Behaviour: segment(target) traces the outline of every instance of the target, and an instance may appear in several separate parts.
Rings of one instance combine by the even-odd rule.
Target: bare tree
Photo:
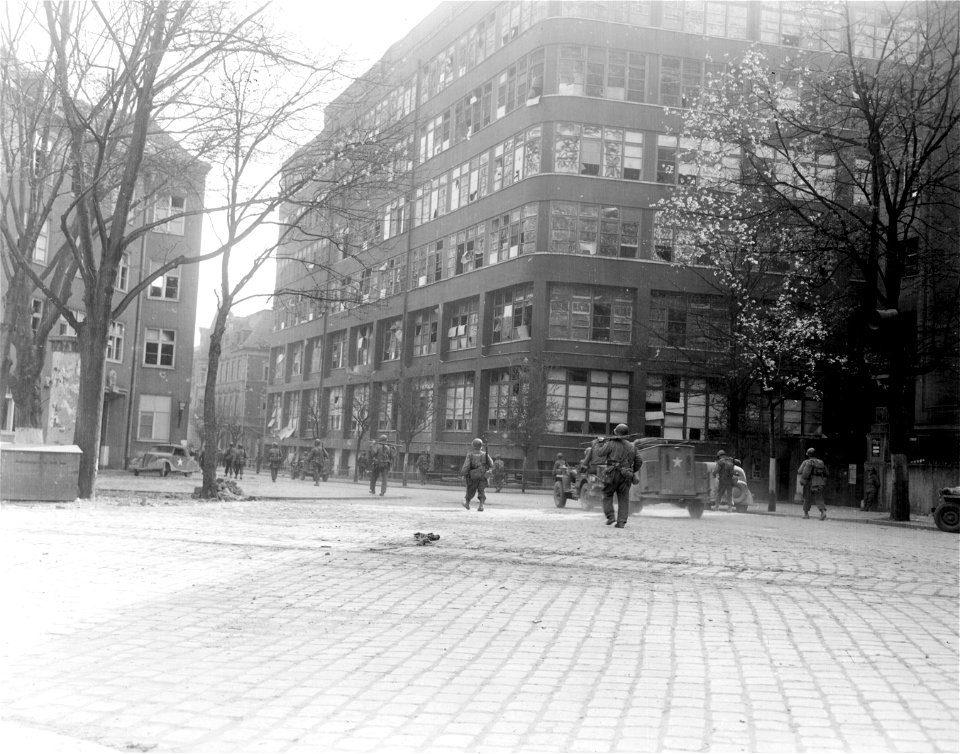
[[[530,461],[536,459],[541,440],[551,424],[562,417],[562,409],[558,401],[550,396],[545,366],[538,361],[524,358],[523,363],[510,369],[508,393],[497,407],[490,406],[491,415],[496,415],[497,429],[507,443],[520,449],[522,456],[521,491],[526,492]]]
[[[396,402],[398,433],[398,441],[404,446],[405,461],[402,472],[402,485],[407,487],[407,469],[411,462],[410,446],[420,434],[432,428],[435,414],[434,384],[432,379],[418,376],[406,376],[399,381]]]
[[[371,427],[374,417],[371,406],[370,384],[355,384],[348,387],[350,394],[349,420],[351,424],[351,431],[354,442],[354,448],[355,458],[359,458],[364,436]],[[358,482],[358,470],[356,462],[354,468],[353,481]]]
[[[235,14],[228,3],[198,5],[160,0],[155,3],[96,4],[44,3],[41,15],[28,7],[30,29],[42,30],[46,42],[38,66],[50,91],[56,126],[63,136],[54,155],[69,190],[59,191],[50,220],[65,241],[59,270],[74,265],[82,288],[78,315],[71,306],[70,291],[34,269],[29,256],[30,237],[5,244],[12,264],[29,278],[35,289],[77,334],[81,371],[75,440],[82,450],[78,491],[83,498],[94,496],[98,463],[106,351],[111,323],[155,280],[178,266],[217,256],[219,248],[200,256],[174,249],[163,263],[130,283],[125,294],[116,300],[118,272],[125,252],[152,229],[202,211],[202,188],[206,168],[199,160],[210,145],[198,125],[205,117],[199,93],[223,59],[263,43],[259,9],[246,16]],[[156,197],[174,185],[191,187],[196,206],[182,212],[148,212]],[[0,222],[12,222],[6,212]],[[18,235],[16,227],[4,237]]]

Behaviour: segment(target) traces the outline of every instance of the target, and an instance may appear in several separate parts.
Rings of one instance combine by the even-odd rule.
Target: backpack
[[[825,486],[826,472],[826,467],[822,460],[815,458],[810,459],[811,467],[809,479],[810,489],[814,491],[820,490]]]
[[[469,454],[470,462],[470,466],[469,473],[470,479],[476,481],[481,479],[485,476],[487,461],[487,456],[486,451],[473,451]]]
[[[632,478],[634,472],[635,452],[634,445],[628,441],[615,438],[611,438],[606,442],[616,442],[625,443],[629,448],[629,453],[625,454],[616,464],[608,464],[601,474],[601,480],[604,484],[617,483],[621,480]]]
[[[387,468],[392,464],[394,450],[389,446],[380,442],[376,448],[374,455],[374,461],[377,466],[381,468]]]

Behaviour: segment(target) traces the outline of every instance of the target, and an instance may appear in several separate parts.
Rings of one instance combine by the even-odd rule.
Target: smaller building
[[[222,343],[216,388],[216,414],[218,422],[218,450],[223,450],[231,443],[243,445],[251,462],[262,449],[266,415],[266,392],[269,351],[267,340],[273,321],[273,311],[266,310],[245,316],[229,315]],[[195,352],[194,393],[193,401],[194,411],[191,417],[191,436],[199,447],[201,443],[205,385],[207,376],[210,328],[202,328],[200,342]]]

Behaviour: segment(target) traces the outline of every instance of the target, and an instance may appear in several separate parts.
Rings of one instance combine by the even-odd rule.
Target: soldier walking
[[[604,486],[602,503],[607,525],[615,524],[617,528],[625,528],[629,513],[629,495],[634,476],[642,464],[639,454],[633,443],[626,438],[629,432],[627,425],[619,424],[614,431],[615,436],[604,441],[596,450],[596,456],[599,463],[605,464],[601,477]],[[618,499],[616,516],[614,518],[613,499],[615,493]]]
[[[487,470],[493,467],[493,462],[488,454],[483,448],[483,441],[478,438],[472,441],[472,450],[468,452],[461,467],[461,474],[465,481],[466,492],[463,507],[470,511],[470,503],[475,494],[478,499],[478,513],[483,511],[486,498],[485,493]]]
[[[823,495],[823,490],[826,480],[827,470],[823,461],[816,457],[816,452],[813,447],[806,450],[806,458],[799,467],[797,477],[797,497],[802,495],[804,518],[809,518],[809,512],[811,505],[815,502],[820,512],[820,520],[826,520],[826,507]]]
[[[277,442],[273,442],[271,447],[268,452],[267,459],[272,481],[275,483],[277,479],[278,471],[282,462],[282,452]]]
[[[308,455],[307,461],[308,467],[312,470],[312,474],[314,479],[314,486],[318,486],[328,458],[328,454],[323,445],[320,439],[315,439],[314,444]]]
[[[387,486],[387,477],[393,461],[395,452],[393,447],[387,444],[387,435],[381,435],[373,446],[371,453],[372,462],[370,484],[370,494],[375,494],[376,490],[376,483],[379,476],[380,479],[380,496],[384,496]]]

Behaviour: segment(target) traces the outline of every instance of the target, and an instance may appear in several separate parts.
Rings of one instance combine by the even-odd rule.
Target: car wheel
[[[170,468],[168,465],[164,464],[160,470],[160,475],[161,477],[165,477],[169,474],[170,470]]]
[[[953,504],[942,504],[936,510],[934,514],[934,520],[938,528],[943,531],[953,533],[960,533],[960,506]]]
[[[701,518],[704,510],[704,506],[702,502],[698,502],[696,503],[691,503],[687,505],[687,509],[688,513],[692,518],[697,519]]]
[[[566,503],[566,494],[561,482],[556,481],[553,490],[553,495],[555,507],[560,508],[564,508]]]
[[[585,510],[591,510],[594,506],[588,495],[588,484],[585,482],[579,486],[578,497],[580,502],[581,508]]]
[[[140,472],[140,470],[138,469],[134,469],[133,472],[134,476],[139,476]]]

